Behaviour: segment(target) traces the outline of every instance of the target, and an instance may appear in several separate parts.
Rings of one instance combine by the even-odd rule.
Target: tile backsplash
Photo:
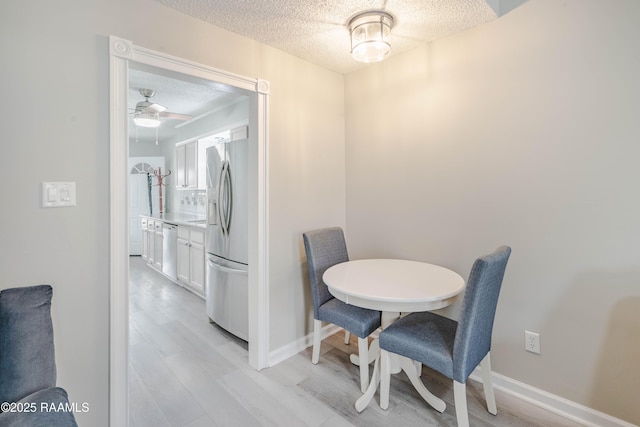
[[[206,190],[176,190],[174,198],[175,210],[177,212],[189,214],[204,215],[206,214]]]

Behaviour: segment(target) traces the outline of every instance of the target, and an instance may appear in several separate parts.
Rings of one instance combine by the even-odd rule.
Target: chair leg
[[[367,337],[363,338],[358,337],[358,344],[360,377],[361,389],[362,394],[367,390],[369,383],[369,363],[368,354],[369,350],[368,339]]]
[[[388,409],[389,400],[390,378],[390,362],[389,353],[385,350],[381,350],[380,355],[380,361],[381,366],[380,375],[380,407],[384,410]]]
[[[321,331],[322,323],[320,320],[314,319],[313,347],[312,354],[312,363],[317,364],[319,360],[319,356],[321,343]]]
[[[480,362],[483,386],[488,412],[493,415],[497,415],[497,409],[493,387],[492,382],[491,368],[490,359],[490,353],[487,353],[484,359]]]
[[[454,401],[456,413],[458,427],[469,427],[469,422],[467,409],[466,390],[466,384],[458,382],[454,380],[453,382],[454,388]]]
[[[344,336],[345,337],[344,342],[345,345],[348,345],[350,341],[350,333],[349,331],[345,329],[344,332],[345,333]]]

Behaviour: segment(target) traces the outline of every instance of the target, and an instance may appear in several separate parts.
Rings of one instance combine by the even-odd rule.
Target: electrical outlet
[[[527,331],[525,331],[525,350],[537,354],[541,354],[540,349],[540,336],[538,333]]]

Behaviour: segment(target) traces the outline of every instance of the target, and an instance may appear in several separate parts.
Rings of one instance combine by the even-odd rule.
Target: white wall
[[[401,55],[346,76],[347,194],[347,236],[353,258],[376,256],[401,257],[440,263],[467,276],[474,258],[507,243],[513,250],[498,308],[493,341],[492,360],[496,372],[640,425],[636,386],[640,383],[640,286],[640,233],[639,162],[640,60],[636,41],[640,39],[640,3],[634,0],[605,2],[596,0],[530,0],[498,20]],[[523,330],[541,333],[541,356],[523,351]]]
[[[269,164],[272,172],[269,177],[270,245],[270,326],[271,336],[270,348],[274,351],[295,341],[313,330],[313,312],[302,235],[304,231],[333,225],[345,227],[345,144],[343,76],[327,71],[273,49],[267,49],[270,54],[264,63],[263,74],[277,76],[271,83],[270,99],[271,103],[270,118]]]
[[[328,223],[345,224],[344,175],[344,130],[343,77],[174,11],[150,0],[64,0],[57,2],[38,0],[26,3],[0,2],[0,51],[3,61],[0,83],[4,154],[0,160],[0,166],[11,200],[0,213],[3,236],[0,252],[1,288],[49,282],[54,286],[53,316],[59,384],[67,389],[73,402],[89,402],[90,412],[76,416],[81,426],[106,426],[108,422],[109,255],[109,109],[108,35],[113,34],[142,46],[239,74],[270,80],[270,198],[271,312],[272,350],[303,336],[311,305],[303,306],[308,300],[301,272],[301,231]],[[77,181],[77,208],[40,209],[40,183],[44,181]]]

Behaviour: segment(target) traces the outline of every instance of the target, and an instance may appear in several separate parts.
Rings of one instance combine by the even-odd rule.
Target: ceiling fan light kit
[[[137,126],[155,128],[153,127],[160,127],[161,121],[159,117],[159,113],[155,113],[147,111],[136,111],[134,115],[133,121]]]
[[[188,121],[194,118],[190,115],[168,112],[166,107],[162,105],[150,102],[149,99],[155,95],[155,90],[141,88],[139,92],[146,99],[137,103],[133,115],[133,120],[136,125],[142,127],[156,128],[160,126],[162,122],[162,118],[169,119]]]
[[[351,54],[356,61],[367,63],[382,61],[391,51],[391,47],[388,38],[395,19],[389,14],[382,11],[369,11],[358,14],[349,21],[349,28],[351,39]]]

